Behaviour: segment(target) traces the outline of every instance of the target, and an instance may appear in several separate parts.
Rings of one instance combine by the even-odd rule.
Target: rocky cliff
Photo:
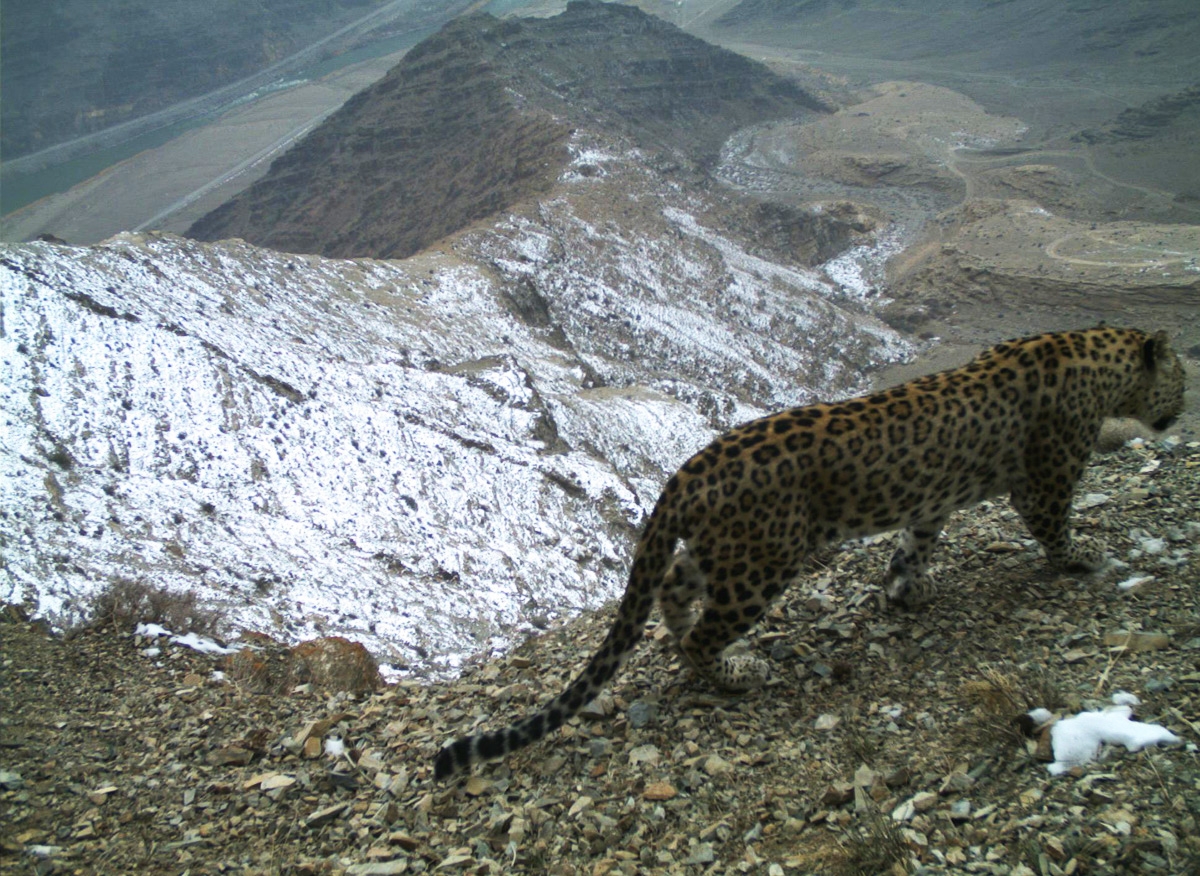
[[[820,102],[757,63],[708,44],[634,8],[588,1],[571,3],[563,14],[547,19],[496,19],[484,13],[458,20],[412,50],[385,78],[357,96],[273,165],[266,178],[193,225],[188,235],[207,241],[234,236],[278,249],[338,256],[403,257],[456,230],[550,188],[571,158],[566,143],[573,130],[597,130],[628,138],[641,149],[669,152],[669,160],[701,165],[713,161],[725,139],[736,129],[766,119],[820,111]]]

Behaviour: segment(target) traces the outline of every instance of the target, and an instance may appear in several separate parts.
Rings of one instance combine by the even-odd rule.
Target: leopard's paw
[[[1099,570],[1105,567],[1109,559],[1102,545],[1088,538],[1075,537],[1072,541],[1070,547],[1060,559],[1058,564],[1065,569],[1090,572]]]
[[[927,574],[918,575],[910,571],[896,571],[890,568],[884,582],[884,591],[889,603],[910,610],[921,608],[931,603],[936,595],[936,587],[932,578]]]
[[[741,692],[753,690],[762,687],[766,682],[770,674],[770,667],[766,661],[745,655],[722,657],[720,670],[712,680],[715,686],[727,692]]]

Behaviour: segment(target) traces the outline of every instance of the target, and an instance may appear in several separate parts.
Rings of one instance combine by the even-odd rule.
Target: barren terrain
[[[1030,127],[1019,118],[988,113],[982,105],[944,87],[909,81],[884,81],[854,92],[833,116],[803,122],[770,124],[740,132],[727,145],[719,175],[733,188],[788,202],[848,201],[879,210],[889,221],[899,249],[878,279],[880,310],[893,325],[928,339],[923,357],[879,377],[885,383],[966,361],[980,346],[1029,333],[1106,323],[1168,328],[1187,360],[1194,386],[1200,352],[1200,223],[1200,207],[1168,190],[1118,179],[1096,168],[1090,144],[1081,142],[1045,149],[1032,142]],[[1193,388],[1185,428],[1193,432],[1199,423]],[[803,82],[813,80],[812,70],[795,67]],[[1131,217],[1171,216],[1173,222]]]

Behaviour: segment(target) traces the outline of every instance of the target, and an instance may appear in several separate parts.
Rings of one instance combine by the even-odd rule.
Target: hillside
[[[1122,565],[1086,579],[1052,574],[1005,501],[954,516],[935,564],[945,597],[920,615],[884,610],[877,582],[890,548],[885,541],[831,555],[827,569],[799,581],[753,637],[750,648],[770,658],[776,677],[765,692],[726,698],[688,677],[654,625],[611,691],[564,731],[459,785],[432,785],[431,758],[445,738],[475,725],[498,726],[554,692],[598,645],[612,612],[584,617],[526,642],[500,661],[471,666],[460,680],[427,686],[409,682],[367,695],[336,693],[311,683],[278,695],[231,671],[225,660],[112,625],[57,639],[10,608],[0,613],[0,818],[0,867],[48,873],[339,874],[354,876],[431,872],[486,874],[882,874],[1188,874],[1200,868],[1200,630],[1195,575],[1200,556],[1200,445],[1167,441],[1097,458],[1084,481],[1082,527],[1103,540]],[[1119,689],[1138,696],[1137,716],[1182,736],[1185,746],[1132,753],[1113,745],[1104,761],[1054,777],[1017,720],[1028,708],[1046,707],[1063,717],[1108,704]],[[345,753],[321,753],[330,738],[342,741]]]
[[[187,235],[204,241],[235,237],[285,251],[341,256],[404,257],[482,218],[548,192],[572,157],[567,139],[584,132],[624,138],[650,153],[665,153],[662,163],[712,164],[726,138],[737,129],[765,119],[809,115],[826,107],[793,83],[740,56],[705,43],[632,7],[581,0],[554,17],[498,20],[484,13],[459,19],[412,50],[384,79],[358,94],[275,163],[264,178],[193,225]]]
[[[869,251],[871,222],[852,211],[777,213],[781,247],[730,228],[726,203],[673,185],[625,142],[573,141],[574,158],[557,180],[562,196],[406,261],[339,260],[284,255],[236,241],[209,245],[168,235],[124,235],[92,248],[35,243],[0,246],[0,285],[4,299],[2,411],[10,425],[3,454],[0,593],[61,625],[86,613],[88,596],[107,581],[148,579],[223,607],[232,625],[291,639],[334,632],[368,643],[381,657],[419,675],[449,672],[468,655],[508,645],[531,621],[600,605],[619,591],[631,536],[670,470],[719,430],[773,408],[862,388],[870,371],[903,359],[910,347],[820,272],[786,257],[794,239],[817,264],[856,244]],[[613,224],[614,205],[626,205],[627,225]]]

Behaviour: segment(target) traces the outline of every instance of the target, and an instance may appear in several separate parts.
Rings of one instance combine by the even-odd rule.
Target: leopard
[[[996,344],[966,364],[848,400],[811,404],[764,416],[732,429],[693,455],[668,479],[636,543],[627,585],[604,641],[566,688],[537,711],[505,729],[466,736],[443,745],[434,759],[435,781],[463,773],[478,761],[498,759],[540,740],[572,718],[609,684],[642,638],[655,604],[684,662],[701,679],[724,691],[747,692],[767,682],[770,664],[747,653],[729,653],[822,549],[868,535],[900,530],[881,585],[887,602],[907,612],[922,609],[936,597],[930,559],[949,514],[1005,493],[1053,567],[1091,573],[1108,563],[1103,547],[1071,532],[1072,498],[1107,417],[1133,417],[1158,432],[1169,427],[1184,409],[1185,369],[1164,333],[1104,326],[1043,334]]]

